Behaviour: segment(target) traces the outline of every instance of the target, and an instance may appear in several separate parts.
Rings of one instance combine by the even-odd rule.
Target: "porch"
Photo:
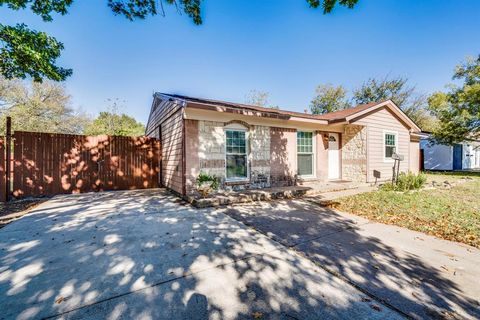
[[[364,190],[365,187],[370,187],[372,184],[340,180],[338,181],[308,183],[308,185],[303,185],[267,188],[242,190],[240,191],[226,191],[224,190],[213,193],[204,198],[198,193],[192,193],[183,198],[195,207],[200,208],[221,206],[241,203],[245,203],[259,201],[269,201],[279,199],[286,199],[299,198],[305,196],[309,196],[316,197],[320,201],[324,198],[328,200],[328,196],[323,198],[324,193],[325,194],[350,190],[360,189]]]

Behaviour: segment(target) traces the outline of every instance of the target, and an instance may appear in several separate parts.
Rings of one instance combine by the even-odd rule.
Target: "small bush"
[[[200,172],[196,180],[197,186],[203,185],[205,183],[211,183],[211,185],[210,185],[212,189],[218,189],[219,183],[219,181],[217,177],[203,172]]]
[[[385,191],[394,191],[395,189],[395,185],[391,182],[387,182],[385,183],[380,186],[380,190]]]
[[[197,187],[198,191],[202,194],[203,197],[206,197],[211,191],[216,190],[218,189],[219,185],[219,179],[215,176],[202,172],[200,172],[196,180]]]
[[[401,172],[395,185],[390,182],[382,185],[381,190],[386,191],[402,191],[417,190],[421,188],[426,183],[427,179],[426,175],[422,173],[416,175],[411,172],[405,173]]]

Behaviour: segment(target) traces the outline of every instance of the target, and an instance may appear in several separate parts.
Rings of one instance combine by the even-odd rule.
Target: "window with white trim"
[[[247,156],[246,135],[246,131],[236,130],[225,130],[226,138],[226,176],[227,180],[238,180],[247,178]]]
[[[396,133],[391,133],[388,132],[384,133],[384,143],[385,149],[384,151],[385,159],[392,159],[393,154],[396,153],[397,143]]]
[[[298,175],[302,177],[310,177],[314,175],[314,160],[313,137],[313,133],[309,132],[297,131],[297,163]]]

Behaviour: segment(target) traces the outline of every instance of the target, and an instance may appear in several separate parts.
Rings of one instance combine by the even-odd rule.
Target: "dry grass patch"
[[[28,213],[31,210],[41,203],[46,201],[46,198],[42,198],[40,199],[29,199],[17,201],[13,201],[5,203],[0,203],[0,228],[17,219]]]
[[[396,225],[425,233],[449,240],[465,243],[480,248],[480,175],[470,175],[472,179],[448,189],[444,188],[407,192],[377,191],[338,199],[335,208],[341,211],[348,212],[379,222]],[[442,180],[453,180],[462,178],[458,174],[452,175],[443,173],[441,174],[429,174],[429,179]]]

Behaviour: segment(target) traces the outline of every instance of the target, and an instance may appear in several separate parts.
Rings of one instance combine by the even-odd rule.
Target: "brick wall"
[[[198,126],[199,136],[198,150],[199,166],[199,170],[208,174],[219,177],[223,182],[225,178],[225,141],[224,124],[223,122],[207,121],[199,121]]]
[[[272,187],[294,185],[296,181],[297,166],[296,161],[296,130],[294,129],[247,125],[249,134],[249,167],[251,180],[247,183],[233,186],[225,186],[225,128],[226,122],[186,120],[187,173],[186,182],[188,193],[193,190],[196,177],[200,171],[219,177],[222,183],[222,187],[229,189]],[[317,148],[316,165],[317,180],[323,181],[327,180],[328,170],[328,142],[323,137],[323,132],[317,132],[315,136]],[[350,148],[351,143],[346,143],[345,148]]]
[[[225,180],[225,123],[212,121],[198,121],[198,170],[219,177],[223,184]],[[265,126],[250,126],[243,124],[248,126],[248,131],[249,159],[249,167],[251,180],[248,184],[248,187],[266,187],[270,186],[270,128]]]
[[[274,128],[263,126],[248,126],[249,163],[250,181],[244,185],[225,186],[225,123],[212,121],[202,121],[186,120],[186,124],[187,174],[186,178],[187,192],[191,192],[194,188],[194,184],[196,177],[200,171],[219,177],[224,188],[257,188],[273,186],[293,185],[295,181],[296,167],[296,129]]]
[[[297,170],[296,159],[296,129],[276,128],[272,127],[270,130],[270,138],[271,142],[270,153],[270,163],[271,167],[270,178],[272,186],[289,186],[295,184],[295,178]]]
[[[186,190],[187,194],[192,192],[195,188],[196,179],[200,171],[199,146],[199,121],[186,119],[185,122],[185,132],[187,139],[185,139],[186,147],[186,177],[185,181],[186,185]]]
[[[250,155],[250,165],[251,187],[261,188],[270,186],[270,172],[271,174],[270,155],[271,142],[270,133],[270,127],[262,126],[254,126],[249,129]]]
[[[342,179],[358,182],[366,182],[367,166],[367,131],[366,127],[358,125],[345,125],[345,133],[341,135],[342,151],[341,150],[342,158]]]

